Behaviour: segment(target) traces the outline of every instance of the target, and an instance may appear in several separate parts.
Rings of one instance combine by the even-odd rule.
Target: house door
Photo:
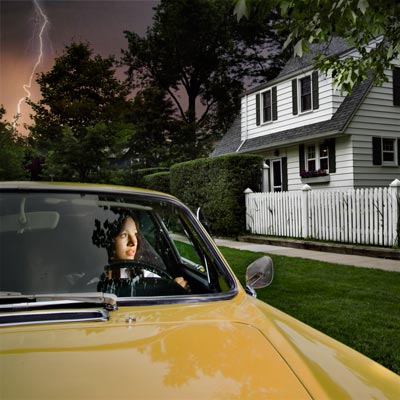
[[[281,192],[282,190],[282,164],[281,159],[271,160],[272,169],[271,173],[272,187],[272,191],[275,192]]]

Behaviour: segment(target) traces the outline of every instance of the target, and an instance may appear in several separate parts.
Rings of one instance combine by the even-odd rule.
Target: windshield
[[[193,218],[187,209],[167,197],[142,194],[119,194],[83,192],[76,193],[51,191],[47,192],[24,191],[12,193],[8,191],[0,195],[0,293],[2,297],[28,295],[100,292],[114,294],[120,298],[128,298],[162,296],[200,296],[226,292],[235,287],[233,279],[211,247],[203,240],[201,232],[193,223]]]

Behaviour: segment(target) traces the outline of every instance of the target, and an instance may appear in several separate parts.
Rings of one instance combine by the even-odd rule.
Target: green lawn
[[[361,268],[298,258],[272,255],[275,271],[274,281],[269,287],[257,291],[258,298],[310,325],[359,351],[400,375],[400,273]],[[248,264],[263,254],[223,247],[219,248],[242,283],[244,283],[245,270]]]

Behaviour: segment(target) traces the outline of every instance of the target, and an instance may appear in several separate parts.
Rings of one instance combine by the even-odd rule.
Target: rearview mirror
[[[55,229],[57,227],[60,215],[56,212],[50,211],[45,211],[41,212],[30,212],[18,214],[0,216],[0,232],[13,232],[22,233],[26,231],[40,230],[44,229],[49,230]]]
[[[273,266],[273,262],[271,258],[267,256],[263,256],[252,263],[247,267],[246,274],[246,291],[251,295],[255,296],[255,289],[263,288],[268,286],[272,283],[274,272]]]

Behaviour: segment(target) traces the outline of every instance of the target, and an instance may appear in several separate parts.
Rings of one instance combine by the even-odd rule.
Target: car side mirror
[[[255,297],[256,297],[255,289],[263,288],[269,286],[272,282],[274,273],[273,262],[271,258],[267,256],[264,256],[252,262],[247,268],[246,273],[246,292]]]

